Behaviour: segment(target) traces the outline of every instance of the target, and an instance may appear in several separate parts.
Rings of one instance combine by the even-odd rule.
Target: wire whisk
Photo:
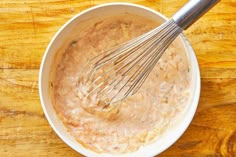
[[[111,105],[121,101],[137,92],[145,81],[158,61],[169,46],[182,31],[186,29],[218,2],[219,0],[191,0],[183,7],[169,20],[152,30],[136,38],[115,47],[94,57],[87,62],[81,70],[78,83],[79,95],[82,98],[90,99],[90,103],[92,102],[102,108],[106,108]]]

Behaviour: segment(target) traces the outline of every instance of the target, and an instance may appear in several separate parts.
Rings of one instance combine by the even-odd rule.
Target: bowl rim
[[[123,5],[140,9],[142,9],[155,14],[166,20],[168,20],[169,19],[157,11],[148,7],[142,5],[125,2],[111,2],[109,3],[100,4],[84,10],[75,15],[71,18],[64,24],[60,28],[55,34],[50,41],[46,49],[41,62],[38,79],[39,83],[38,85],[39,89],[40,102],[43,109],[43,111],[50,125],[56,133],[63,141],[64,142],[77,152],[82,154],[86,156],[95,156],[93,155],[89,152],[93,150],[91,150],[85,147],[84,148],[90,151],[85,151],[84,149],[78,149],[67,139],[64,136],[53,123],[48,112],[46,108],[46,105],[44,101],[42,86],[43,70],[45,67],[45,61],[48,55],[50,48],[54,42],[55,40],[61,32],[63,30],[73,21],[78,18],[82,15],[93,10],[103,7],[106,7],[119,5]],[[196,69],[194,69],[196,72],[196,87],[195,91],[191,105],[191,109],[188,111],[190,116],[185,123],[185,124],[178,133],[177,138],[168,143],[164,148],[158,151],[157,150],[151,151],[147,154],[144,156],[153,156],[157,155],[161,153],[167,149],[177,141],[183,134],[189,126],[195,114],[198,104],[200,96],[200,91],[201,85],[200,74],[199,65],[195,54],[193,49],[191,45],[187,39],[184,34],[180,34],[182,38],[180,39],[184,41],[184,45],[191,56],[190,56],[192,64],[194,65]],[[109,154],[112,156],[120,156],[124,157],[128,154],[118,154],[120,155],[113,154]],[[104,154],[96,155],[98,156],[103,155],[104,157]]]

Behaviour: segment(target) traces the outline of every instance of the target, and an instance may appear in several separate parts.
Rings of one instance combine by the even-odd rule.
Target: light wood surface
[[[44,115],[39,101],[38,88],[38,75],[40,63],[48,43],[57,30],[69,19],[81,11],[95,5],[107,2],[112,2],[112,0],[92,0],[88,1],[78,0],[0,0],[0,157],[56,156],[59,157],[78,157],[82,156],[73,150],[62,141],[55,133],[49,125]],[[202,84],[201,89],[201,95],[198,110],[190,126],[180,139],[172,146],[160,155],[162,157],[227,157],[232,157],[236,156],[236,0],[222,0],[220,4],[214,8],[194,25],[185,32],[195,51],[200,65],[201,77]],[[125,2],[130,2],[144,5],[154,9],[169,17],[188,0],[131,0]]]

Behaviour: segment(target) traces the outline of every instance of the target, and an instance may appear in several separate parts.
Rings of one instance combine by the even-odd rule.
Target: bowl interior
[[[57,65],[58,60],[60,60],[60,54],[57,54],[58,49],[63,49],[67,47],[67,46],[80,30],[86,27],[83,23],[83,21],[96,17],[94,23],[101,18],[109,16],[118,15],[125,12],[140,16],[161,22],[168,20],[164,16],[151,9],[142,6],[126,3],[107,3],[109,4],[100,5],[89,9],[81,13],[74,17],[70,20],[58,31],[49,44],[42,61],[40,70],[39,79],[39,91],[41,103],[45,114],[50,124],[54,130],[60,137],[61,139],[71,147],[82,154],[88,156],[100,156],[104,157],[109,156],[117,156],[110,154],[98,154],[85,148],[76,141],[67,131],[63,124],[58,118],[53,107],[49,89],[50,85],[50,82],[53,77],[52,75]],[[166,149],[174,143],[183,133],[187,128],[191,121],[195,113],[198,102],[200,90],[200,77],[198,64],[196,58],[192,49],[190,45],[184,35],[180,35],[177,39],[185,49],[190,62],[192,79],[191,92],[191,97],[189,100],[189,102],[182,118],[176,120],[176,125],[169,129],[155,142],[147,146],[141,148],[137,151],[132,153],[119,155],[123,157],[128,156],[153,156],[160,153]]]

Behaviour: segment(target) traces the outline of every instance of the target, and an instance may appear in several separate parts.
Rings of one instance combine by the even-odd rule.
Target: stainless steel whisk
[[[183,6],[172,18],[156,28],[136,38],[115,47],[89,60],[80,73],[80,79],[79,86],[83,86],[86,92],[82,92],[82,96],[97,98],[105,107],[122,100],[131,95],[137,92],[144,82],[162,55],[168,47],[181,32],[186,29],[218,2],[221,0],[191,0]]]

